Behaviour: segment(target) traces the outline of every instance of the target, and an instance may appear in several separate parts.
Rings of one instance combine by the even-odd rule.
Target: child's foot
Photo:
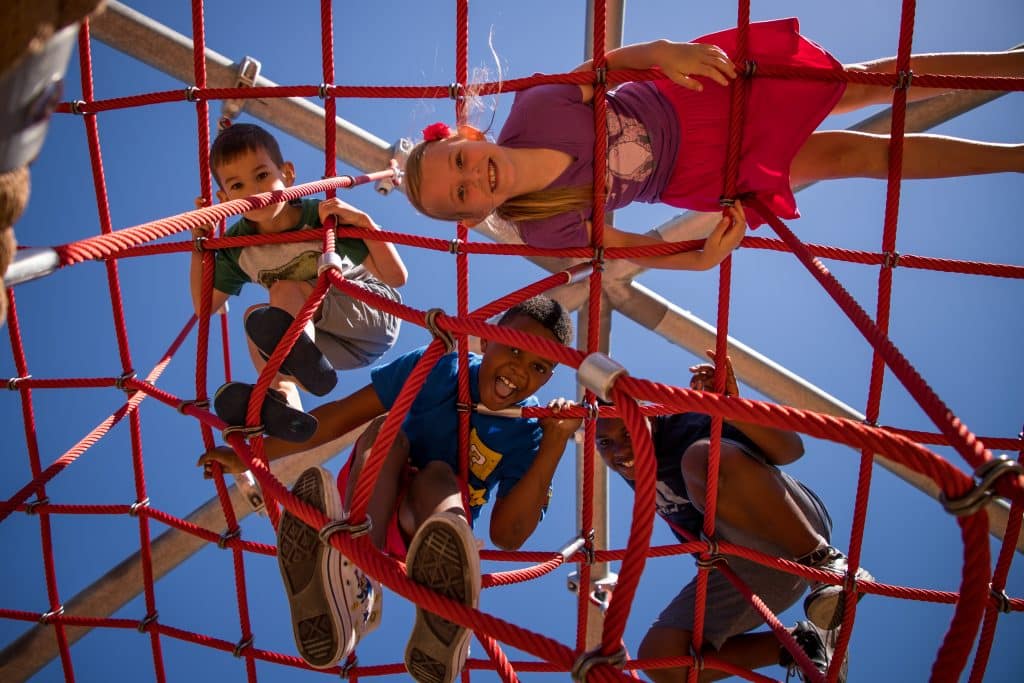
[[[307,334],[303,332],[298,338],[280,368],[281,373],[294,376],[304,388],[318,396],[323,396],[330,392],[337,383],[337,374],[331,364]],[[245,320],[245,327],[248,337],[259,350],[265,361],[271,355],[295,318],[282,309],[272,306],[264,306],[250,311]]]
[[[280,520],[277,535],[278,561],[289,602],[296,645],[300,656],[314,668],[328,668],[349,655],[364,633],[376,627],[380,620],[380,586],[329,544],[322,543],[317,531],[286,510]],[[343,508],[332,475],[322,468],[312,466],[301,474],[292,489],[293,495],[333,519],[341,518]]]
[[[292,407],[287,403],[283,393],[273,389],[269,389],[262,405],[260,418],[265,432],[270,436],[293,442],[303,442],[309,440],[317,430],[318,421],[314,416]],[[255,385],[238,382],[230,382],[221,386],[215,394],[213,403],[215,413],[226,423],[233,426],[245,426],[249,400]]]
[[[828,583],[812,582],[810,592],[804,602],[805,615],[819,628],[829,630],[836,628],[842,623],[845,609],[845,594],[842,586]],[[830,546],[823,549],[820,558],[815,558],[808,566],[842,575],[848,571],[847,556],[835,548]],[[873,581],[874,577],[864,567],[859,567],[856,573],[857,581]],[[862,599],[864,594],[857,592],[857,600]]]
[[[797,643],[804,651],[817,670],[823,674],[827,672],[833,656],[839,630],[823,630],[808,621],[800,621],[794,629],[793,636]],[[802,682],[807,680],[805,672],[798,666],[789,651],[782,649],[780,656],[780,665],[787,669],[787,681],[791,675],[796,675]],[[848,658],[844,658],[838,672],[837,683],[845,683],[848,671]]]
[[[469,525],[462,516],[449,512],[442,512],[431,517],[419,529],[411,542],[407,557],[407,571],[411,579],[445,596],[475,608],[478,603],[481,582],[478,550]],[[471,630],[441,617],[421,607],[417,607],[416,620],[405,651],[405,665],[411,676],[420,683],[454,683],[467,659]]]

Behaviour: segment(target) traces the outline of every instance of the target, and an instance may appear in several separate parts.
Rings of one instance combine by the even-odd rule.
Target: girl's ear
[[[485,140],[484,133],[472,125],[466,124],[462,124],[457,127],[457,134],[465,139],[473,141],[481,141]]]
[[[229,200],[227,193],[221,189],[216,190],[216,196],[219,202],[223,203]]]

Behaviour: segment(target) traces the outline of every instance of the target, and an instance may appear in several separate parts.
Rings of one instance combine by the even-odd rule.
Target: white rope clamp
[[[579,366],[577,373],[577,378],[580,384],[593,391],[600,398],[605,401],[610,401],[610,392],[617,380],[622,376],[628,376],[629,374],[626,368],[605,354],[596,352],[588,355]]]
[[[339,254],[333,251],[331,252],[321,254],[318,260],[317,275],[321,275],[325,270],[334,269],[338,271],[342,276],[344,275],[343,262]]]

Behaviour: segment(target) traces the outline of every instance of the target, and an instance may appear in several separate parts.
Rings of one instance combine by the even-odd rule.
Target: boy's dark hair
[[[531,318],[553,333],[558,341],[564,345],[570,344],[573,336],[573,328],[570,316],[560,303],[544,295],[537,295],[510,308],[500,317],[497,324],[503,324],[512,317],[523,316]]]
[[[210,165],[215,178],[220,185],[217,169],[221,166],[232,161],[245,152],[257,152],[264,149],[275,164],[280,167],[284,162],[278,143],[274,137],[266,130],[256,124],[232,124],[222,129],[217,136],[212,145],[210,153]]]

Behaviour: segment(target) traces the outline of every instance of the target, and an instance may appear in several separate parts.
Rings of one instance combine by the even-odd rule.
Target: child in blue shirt
[[[367,512],[373,523],[369,533],[376,547],[405,561],[411,578],[446,596],[476,607],[480,586],[479,553],[470,527],[496,487],[489,537],[498,548],[518,549],[537,526],[547,505],[552,477],[567,443],[581,420],[548,417],[541,420],[501,417],[470,411],[469,518],[464,513],[458,475],[457,353],[443,356],[425,380],[379,473]],[[317,531],[286,511],[278,528],[278,556],[290,603],[298,650],[310,665],[325,669],[349,654],[363,635],[378,624],[380,587],[331,546],[320,543]],[[326,443],[372,419],[336,480],[319,466],[304,471],[292,489],[295,495],[335,520],[345,517],[356,482],[384,418],[425,349],[420,348],[371,371],[371,383],[347,397],[312,410],[320,424],[311,440],[300,446],[269,438],[264,451],[271,460]],[[485,339],[481,341],[482,355],[469,354],[471,401],[492,411],[538,405],[533,393],[549,380],[556,363],[524,349]],[[418,681],[454,682],[466,661],[470,630],[418,607],[416,622],[404,656],[409,673]],[[540,295],[507,310],[497,324],[565,344],[571,342],[572,328],[567,312],[556,301]],[[230,473],[246,469],[233,449],[221,447],[201,456],[200,466],[218,462]]]

